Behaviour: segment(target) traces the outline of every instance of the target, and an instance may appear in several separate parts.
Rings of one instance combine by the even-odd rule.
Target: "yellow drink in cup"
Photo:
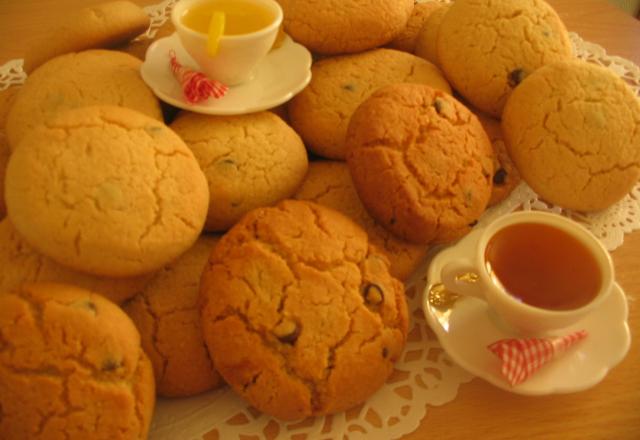
[[[282,10],[275,0],[182,0],[175,5],[171,17],[177,33],[183,46],[207,76],[231,86],[250,80],[255,67],[269,51],[273,44],[282,21]]]

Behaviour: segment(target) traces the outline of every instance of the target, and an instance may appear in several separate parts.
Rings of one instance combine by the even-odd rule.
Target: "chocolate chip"
[[[441,99],[437,98],[434,101],[433,105],[436,110],[436,111],[439,115],[442,111],[443,109],[443,103]]]
[[[274,335],[283,343],[290,344],[294,344],[298,337],[300,333],[300,329],[297,323],[285,317],[273,330]]]
[[[394,225],[396,223],[396,219],[395,217],[391,217],[389,221],[390,226],[391,225]]]
[[[363,291],[363,295],[365,300],[367,304],[371,305],[376,306],[382,303],[384,299],[384,293],[381,287],[376,284],[370,283],[364,287]]]
[[[354,92],[356,90],[356,86],[353,84],[350,83],[342,85],[342,88],[349,91]]]
[[[112,372],[116,370],[120,367],[121,367],[121,362],[116,360],[112,358],[107,358],[103,363],[101,369],[105,372]]]
[[[496,185],[504,185],[507,176],[507,172],[503,168],[499,168],[495,173],[493,177],[493,183]]]
[[[388,357],[389,353],[388,349],[385,347],[383,347],[382,352],[382,357],[386,359]]]
[[[477,226],[478,220],[474,220],[473,222],[469,223],[468,227],[469,226],[470,227],[474,227],[476,224]]]
[[[517,86],[525,78],[526,74],[524,70],[520,68],[519,68],[512,71],[508,74],[508,82],[509,86],[513,88]]]

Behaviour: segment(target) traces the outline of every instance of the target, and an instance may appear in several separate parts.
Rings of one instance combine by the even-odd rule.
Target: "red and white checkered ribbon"
[[[508,339],[500,340],[490,344],[487,348],[499,357],[502,361],[501,371],[503,375],[512,386],[518,385],[526,380],[541,367],[579,341],[585,338],[588,334],[584,329],[562,337],[550,338]]]
[[[174,51],[170,51],[170,66],[175,78],[180,82],[185,97],[188,102],[192,104],[200,102],[212,97],[217,99],[223,97],[226,93],[229,87],[216,80],[209,79],[204,74],[185,67],[178,62],[176,55]]]

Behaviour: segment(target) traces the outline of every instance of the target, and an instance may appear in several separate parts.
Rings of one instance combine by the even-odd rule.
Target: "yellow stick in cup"
[[[218,11],[213,11],[209,25],[208,32],[207,51],[210,56],[215,56],[217,53],[220,39],[224,33],[225,21],[225,16],[224,12]]]

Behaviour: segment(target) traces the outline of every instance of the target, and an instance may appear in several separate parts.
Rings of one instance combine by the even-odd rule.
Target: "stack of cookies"
[[[409,316],[402,284],[419,266],[431,245],[451,243],[470,231],[486,208],[505,199],[522,178],[549,201],[577,210],[600,210],[614,203],[636,183],[640,169],[640,104],[622,82],[604,69],[573,60],[567,32],[556,13],[542,0],[458,0],[453,4],[407,0],[335,1],[281,0],[285,31],[317,55],[310,84],[276,113],[268,111],[236,116],[207,116],[174,109],[160,103],[139,76],[138,41],[119,51],[104,49],[144,30],[138,8],[122,0],[99,6],[100,18],[118,24],[95,36],[95,12],[79,12],[76,32],[86,36],[83,46],[59,40],[48,53],[33,55],[33,70],[24,86],[2,93],[0,104],[0,298],[0,438],[29,438],[37,435],[145,438],[156,396],[185,397],[227,384],[257,409],[287,421],[346,410],[365,401],[388,379],[406,344]]]

